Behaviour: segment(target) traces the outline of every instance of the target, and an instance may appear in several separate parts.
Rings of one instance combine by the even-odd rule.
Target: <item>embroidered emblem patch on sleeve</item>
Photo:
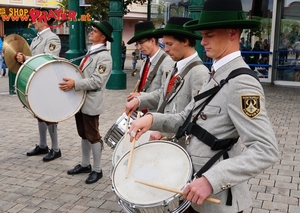
[[[105,73],[106,68],[107,67],[103,65],[99,65],[98,71],[100,75],[101,74]]]
[[[242,111],[245,115],[251,119],[256,118],[254,117],[258,116],[261,111],[261,102],[260,104],[261,96],[259,95],[241,95],[241,107]]]
[[[50,51],[54,51],[56,47],[56,45],[52,43],[49,44],[49,49]]]

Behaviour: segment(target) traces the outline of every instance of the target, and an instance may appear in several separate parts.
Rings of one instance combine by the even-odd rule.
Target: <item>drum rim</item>
[[[173,145],[182,150],[188,158],[189,160],[190,170],[190,174],[188,175],[192,178],[193,171],[192,162],[190,156],[186,150],[183,147],[176,143],[171,141],[163,140],[153,140],[137,146],[134,149],[138,148],[142,146],[145,146],[150,143],[152,144],[155,143],[164,143]],[[124,196],[119,193],[116,187],[114,179],[115,175],[115,168],[117,168],[123,158],[128,154],[129,154],[130,150],[129,150],[119,159],[113,168],[111,175],[112,188],[118,197],[120,199],[125,202],[131,206],[132,206],[130,202]],[[180,197],[181,195],[174,193],[172,196],[162,201],[155,203],[148,204],[134,203],[134,206],[143,208],[144,207],[158,207],[156,206],[168,203],[167,204],[171,202],[175,197]],[[186,185],[187,184],[192,180],[187,180],[187,181]]]

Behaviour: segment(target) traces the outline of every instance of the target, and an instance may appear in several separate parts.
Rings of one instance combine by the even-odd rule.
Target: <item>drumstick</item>
[[[127,118],[126,126],[124,139],[122,139],[126,141],[127,134],[128,130],[128,127],[130,119],[130,115],[128,115]],[[139,85],[140,81],[140,79],[137,80],[139,81],[137,81],[135,86],[133,90],[134,93],[137,89]],[[126,143],[123,143],[122,151],[124,152],[124,144]],[[126,111],[126,107],[125,110],[123,111]]]
[[[137,89],[140,83],[140,79],[138,79],[133,90],[133,93],[136,92]],[[126,110],[126,107],[123,112],[123,114]]]
[[[128,175],[131,165],[132,158],[135,146],[136,138],[135,140],[135,136],[133,140],[134,141],[132,141],[130,153],[127,167],[126,177],[127,179]],[[138,112],[137,116],[137,120],[140,116],[140,112]]]
[[[123,139],[124,141],[122,148],[122,152],[124,153],[124,149],[127,136],[128,132],[128,127],[130,119],[130,117],[128,114],[127,119],[125,130],[125,135]]]
[[[183,191],[181,190],[176,189],[172,188],[171,188],[164,186],[159,185],[144,181],[139,180],[135,180],[135,182],[136,182],[152,187],[160,189],[167,191],[172,192],[183,195]],[[219,204],[222,202],[218,199],[212,198],[211,197],[207,197],[205,200],[213,203]]]
[[[138,79],[133,90],[133,92],[137,92],[136,91],[140,83],[140,79]]]

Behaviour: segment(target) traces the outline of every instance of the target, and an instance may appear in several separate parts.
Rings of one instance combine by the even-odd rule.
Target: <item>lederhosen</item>
[[[196,122],[198,118],[201,114],[206,105],[210,102],[217,93],[230,79],[242,74],[247,74],[252,76],[259,81],[259,79],[255,73],[251,70],[246,68],[240,68],[231,72],[226,79],[221,80],[219,85],[196,96],[194,98],[195,103],[202,99],[207,98],[203,103],[203,104],[192,110],[183,124],[178,130],[175,136],[177,140],[185,135],[187,144],[191,136],[194,136],[200,141],[211,147],[211,150],[216,151],[221,150],[211,158],[199,171],[194,174],[194,177],[197,178],[201,177],[203,173],[207,171],[222,155],[224,160],[229,158],[228,152],[238,140],[239,137],[226,139],[219,139],[197,124]],[[228,195],[226,205],[231,206],[232,204],[232,198],[231,187],[228,190]],[[199,107],[201,107],[199,111],[196,116],[192,120],[192,115],[193,111]]]

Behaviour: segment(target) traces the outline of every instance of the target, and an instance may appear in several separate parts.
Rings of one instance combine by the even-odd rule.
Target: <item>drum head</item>
[[[150,182],[154,184],[160,185],[176,189],[183,189],[190,180],[192,175],[192,167],[190,158],[185,150],[177,144],[167,141],[153,141],[142,145],[135,148],[134,151],[130,169],[127,179],[126,177],[129,153],[128,151],[117,163],[112,174],[112,182],[115,192],[120,199],[137,206],[154,206],[165,201],[172,199],[175,195],[175,193],[155,188],[138,183],[134,180],[140,180]]]
[[[27,91],[29,107],[34,113],[37,117],[45,121],[52,122],[59,122],[67,119],[74,115],[81,107],[85,99],[85,91],[76,91],[73,89],[65,92],[59,89],[59,82],[63,82],[63,78],[67,77],[75,80],[82,79],[82,75],[79,71],[76,66],[66,61],[62,60],[55,60],[45,64],[35,69],[37,71],[33,74],[28,86]]]
[[[116,146],[113,153],[112,160],[112,165],[114,166],[121,157],[131,149],[131,145],[132,143],[130,141],[130,136],[128,135],[122,137],[119,142]],[[149,138],[152,131],[146,131],[137,141],[136,139],[135,145],[136,147],[145,143],[149,142]]]

